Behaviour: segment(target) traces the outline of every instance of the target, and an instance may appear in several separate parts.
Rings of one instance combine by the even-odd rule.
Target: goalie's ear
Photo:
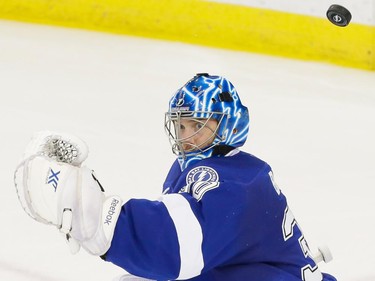
[[[23,156],[23,160],[24,160],[34,155],[43,155],[54,160],[58,162],[62,162],[76,166],[81,166],[82,162],[85,161],[88,156],[88,152],[89,152],[87,144],[79,138],[73,135],[69,134],[50,131],[41,131],[34,134],[32,138],[28,144],[26,148]]]

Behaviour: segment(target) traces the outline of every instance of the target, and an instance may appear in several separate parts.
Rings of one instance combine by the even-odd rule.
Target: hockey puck
[[[349,24],[352,17],[351,13],[347,9],[342,6],[335,4],[333,5],[331,5],[327,11],[326,15],[330,22],[337,26],[344,27],[348,25]]]

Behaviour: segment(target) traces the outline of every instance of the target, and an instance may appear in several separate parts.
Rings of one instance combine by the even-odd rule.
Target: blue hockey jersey
[[[131,274],[155,280],[230,281],[335,281],[335,278],[327,274],[322,274],[313,260],[306,241],[287,203],[285,196],[274,182],[271,168],[267,163],[247,153],[235,150],[226,156],[207,158],[191,165],[182,172],[177,161],[173,164],[164,184],[162,197],[156,201],[140,199],[131,199],[123,205],[110,249],[106,254],[105,259],[123,268]]]

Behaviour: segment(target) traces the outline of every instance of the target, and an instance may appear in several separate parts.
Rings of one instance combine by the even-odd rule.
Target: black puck
[[[347,26],[349,24],[352,17],[351,13],[347,9],[342,6],[335,4],[333,5],[331,5],[327,11],[326,15],[330,22],[338,26],[343,27]]]

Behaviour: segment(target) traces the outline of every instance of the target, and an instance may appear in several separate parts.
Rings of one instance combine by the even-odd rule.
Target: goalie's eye
[[[178,128],[180,132],[180,133],[187,132],[191,133],[195,133],[202,129],[204,127],[204,123],[200,121],[191,120],[187,121],[183,120],[185,121],[180,121],[182,122],[178,124]]]
[[[184,124],[180,124],[179,127],[180,130],[190,130],[196,132],[203,128],[204,126],[204,124],[199,122],[193,121],[190,123]]]
[[[197,122],[195,126],[196,130],[197,131],[203,128],[204,126],[204,124],[199,122]]]

